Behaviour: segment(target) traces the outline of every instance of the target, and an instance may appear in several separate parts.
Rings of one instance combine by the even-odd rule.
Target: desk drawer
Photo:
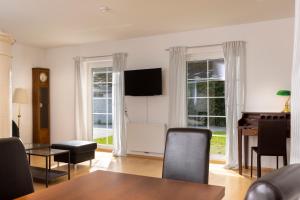
[[[257,129],[252,129],[254,128],[250,129],[243,129],[242,131],[242,135],[254,136],[257,135]]]

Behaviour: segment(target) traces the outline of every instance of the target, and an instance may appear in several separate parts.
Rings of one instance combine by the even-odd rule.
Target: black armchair
[[[33,186],[32,177],[30,171],[29,166],[24,147],[20,140],[17,138],[2,138],[0,141],[0,158],[1,162],[0,169],[0,200],[8,200],[16,198],[34,192]]]
[[[195,182],[207,184],[208,183],[209,167],[210,140],[212,136],[211,131],[206,129],[184,128],[173,128],[168,130],[166,141],[162,176],[163,178],[179,180]]]
[[[259,179],[252,184],[248,190],[246,195],[245,200],[293,200],[300,199],[300,164],[294,164],[279,169],[268,174]]]

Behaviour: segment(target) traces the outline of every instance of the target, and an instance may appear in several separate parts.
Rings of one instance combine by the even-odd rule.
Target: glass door
[[[92,68],[92,117],[93,125],[92,129],[93,135],[93,140],[100,144],[98,145],[111,147],[113,143],[112,114],[112,67],[105,67],[103,68]]]

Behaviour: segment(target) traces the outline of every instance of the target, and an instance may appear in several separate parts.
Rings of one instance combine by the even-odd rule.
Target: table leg
[[[257,154],[257,178],[260,178],[261,176],[261,155],[259,154]]]
[[[49,156],[49,171],[51,171],[51,156]]]
[[[68,180],[70,180],[70,151],[68,154]]]
[[[248,157],[249,143],[249,136],[244,135],[244,163],[245,169],[248,169]]]
[[[238,162],[239,170],[239,174],[242,175],[242,132],[239,128],[238,133]]]
[[[28,154],[28,158],[29,166],[31,165],[31,156],[32,155]]]
[[[46,165],[45,169],[46,173],[46,180],[45,178],[46,183],[46,187],[48,187],[48,156],[44,157],[47,159],[45,159],[46,161]]]

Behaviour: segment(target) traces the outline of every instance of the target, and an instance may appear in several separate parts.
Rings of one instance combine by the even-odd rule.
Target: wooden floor
[[[71,179],[72,179],[96,170],[105,170],[132,174],[148,176],[155,177],[161,177],[162,171],[162,160],[148,158],[130,157],[113,157],[111,153],[104,152],[100,152],[96,151],[96,158],[93,160],[91,168],[88,161],[77,165],[77,168],[71,167]],[[255,180],[255,178],[251,179],[248,174],[250,174],[248,169],[244,172],[246,176],[240,176],[237,171],[230,170],[224,169],[222,164],[210,164],[209,184],[225,186],[225,198],[223,199],[234,200],[243,199],[246,192],[251,183]],[[44,160],[40,157],[32,157],[32,165],[39,166],[44,166]],[[35,191],[45,189],[45,185],[40,183],[34,183]],[[50,183],[50,187],[60,182],[67,181],[67,178],[63,177],[54,182]],[[67,168],[66,164],[63,164],[58,168],[65,171]],[[56,168],[57,164],[53,162],[52,168]]]

